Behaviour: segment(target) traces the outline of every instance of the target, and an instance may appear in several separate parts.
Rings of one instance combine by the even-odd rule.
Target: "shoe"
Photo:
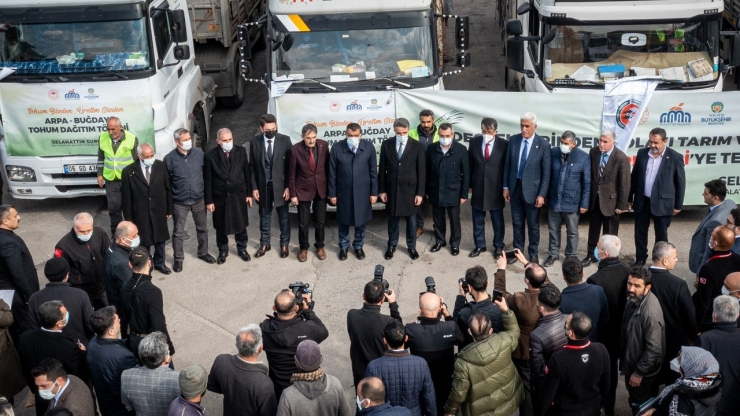
[[[459,252],[459,247],[452,247],[451,249],[451,253],[453,256],[457,256],[458,255],[460,251]]]
[[[557,259],[557,258],[552,256],[548,256],[543,265],[546,267],[552,266]]]
[[[538,256],[534,255],[536,256],[530,256],[530,263],[534,263],[539,264],[539,261]]]
[[[164,265],[160,266],[155,266],[155,270],[156,270],[163,274],[167,275],[171,274],[171,269],[166,266],[167,265]]]
[[[446,243],[436,243],[431,249],[430,251],[432,252],[436,252],[440,251],[441,248],[446,246]]]
[[[241,259],[246,262],[251,260],[251,256],[248,254],[246,250],[238,250],[238,254]]]
[[[408,249],[409,254],[412,260],[415,260],[419,258],[419,255],[416,249]]]
[[[365,258],[365,254],[363,249],[361,248],[355,250],[355,254],[358,260],[364,260]]]
[[[307,261],[307,250],[305,250],[301,249],[298,254],[297,257],[297,258],[300,262],[304,262]]]
[[[317,259],[322,260],[326,259],[326,253],[323,247],[318,247],[316,250]]]
[[[497,247],[495,247],[494,250],[494,258],[497,259],[498,259],[503,255],[502,250],[501,248]]]
[[[289,249],[287,245],[285,246],[281,246],[281,251],[280,256],[281,258],[285,258],[289,257]]]
[[[173,271],[177,273],[181,272],[183,269],[183,262],[179,260],[175,260],[173,266]],[[215,259],[214,260],[215,262]]]
[[[388,246],[387,250],[385,253],[384,257],[387,261],[388,260],[392,259],[396,250],[396,246],[395,245],[393,246]]]
[[[209,264],[213,264],[216,263],[216,259],[212,256],[210,254],[206,254],[202,256],[197,257],[200,259],[204,261]]]
[[[644,260],[636,260],[632,265],[632,267],[640,267],[645,266],[646,261]]]
[[[260,247],[255,254],[255,257],[259,258],[260,257],[264,256],[266,252],[271,250],[271,246],[269,244],[265,246],[260,246]]]
[[[218,264],[222,264],[225,263],[226,259],[227,255],[228,257],[228,252],[219,252],[218,258],[217,261]]]
[[[423,228],[418,227],[416,231],[416,237],[417,239],[422,235],[424,231],[423,232]]]
[[[469,257],[478,257],[481,252],[485,252],[487,251],[486,247],[481,247],[483,248],[476,248],[472,251],[469,253]]]
[[[338,257],[340,261],[344,261],[347,260],[347,250],[343,249],[340,249],[338,256]]]
[[[586,267],[593,263],[596,263],[597,261],[594,257],[590,256],[587,256],[581,261],[582,267]]]

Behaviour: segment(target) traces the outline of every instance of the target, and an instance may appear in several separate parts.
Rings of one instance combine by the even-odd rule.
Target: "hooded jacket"
[[[335,377],[331,375],[326,374],[318,380],[312,381],[296,381],[289,387],[284,390],[278,405],[277,416],[310,415],[350,416],[350,408],[345,396],[343,388],[339,380]]]

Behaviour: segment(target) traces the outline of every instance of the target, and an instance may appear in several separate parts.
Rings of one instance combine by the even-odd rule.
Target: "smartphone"
[[[496,289],[494,289],[493,292],[493,300],[496,301],[501,301],[503,298],[503,291]]]
[[[506,251],[504,252],[505,258],[509,259],[516,258],[516,255],[517,249],[513,249],[515,250]]]

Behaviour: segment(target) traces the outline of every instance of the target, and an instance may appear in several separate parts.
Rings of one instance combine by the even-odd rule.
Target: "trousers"
[[[278,215],[280,231],[280,246],[289,246],[290,236],[289,209],[287,203],[279,207],[274,207],[274,194],[271,184],[267,189],[266,195],[260,195],[261,203],[259,205],[260,227],[260,245],[265,246],[270,245],[271,229],[272,212],[273,206]]]
[[[452,248],[459,247],[461,236],[460,211],[460,205],[447,207],[440,207],[432,205],[433,222],[436,244],[444,244],[446,240],[446,217],[449,217],[450,227],[450,244]]]
[[[197,254],[200,257],[208,254],[208,242],[207,213],[203,198],[190,205],[180,204],[175,201],[174,206],[172,244],[173,250],[173,256],[175,261],[180,261],[184,260],[183,240],[186,220],[189,212],[192,214],[195,225],[198,245]]]
[[[315,239],[315,247],[319,248],[324,246],[327,200],[320,198],[318,192],[312,201],[299,201],[298,209],[299,223],[299,246],[301,250],[307,250],[309,247],[309,224],[311,217],[311,211],[313,207],[313,219]]]
[[[615,213],[610,216],[604,216],[600,209],[599,200],[599,196],[597,195],[595,203],[589,213],[589,224],[587,252],[589,256],[593,256],[593,251],[596,246],[601,235],[612,235],[617,236],[619,228],[620,217],[621,216]]]
[[[405,217],[389,216],[388,223],[388,246],[395,246],[398,244],[399,236],[399,226],[400,218],[406,218],[406,239],[408,250],[415,249],[416,241],[416,230],[417,226],[416,221],[416,214]]]
[[[551,206],[548,211],[549,245],[549,255],[553,257],[558,257],[561,243],[561,227],[565,222],[567,243],[566,242],[565,257],[574,256],[578,247],[579,238],[578,229],[578,224],[580,215],[579,212],[565,213],[567,212],[556,212]]]
[[[105,180],[105,185],[104,187],[106,195],[110,221],[110,226],[113,231],[123,219],[122,206],[122,184],[121,180],[117,180],[111,181]]]

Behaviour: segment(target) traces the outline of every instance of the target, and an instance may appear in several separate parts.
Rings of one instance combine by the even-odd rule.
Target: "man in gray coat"
[[[705,187],[703,193],[704,202],[709,206],[708,211],[698,226],[692,237],[689,255],[689,268],[693,273],[697,273],[701,267],[708,259],[712,251],[708,246],[713,229],[720,225],[724,225],[731,211],[738,206],[734,201],[725,199],[727,192],[727,188],[725,182],[720,179],[715,179],[704,184]]]

